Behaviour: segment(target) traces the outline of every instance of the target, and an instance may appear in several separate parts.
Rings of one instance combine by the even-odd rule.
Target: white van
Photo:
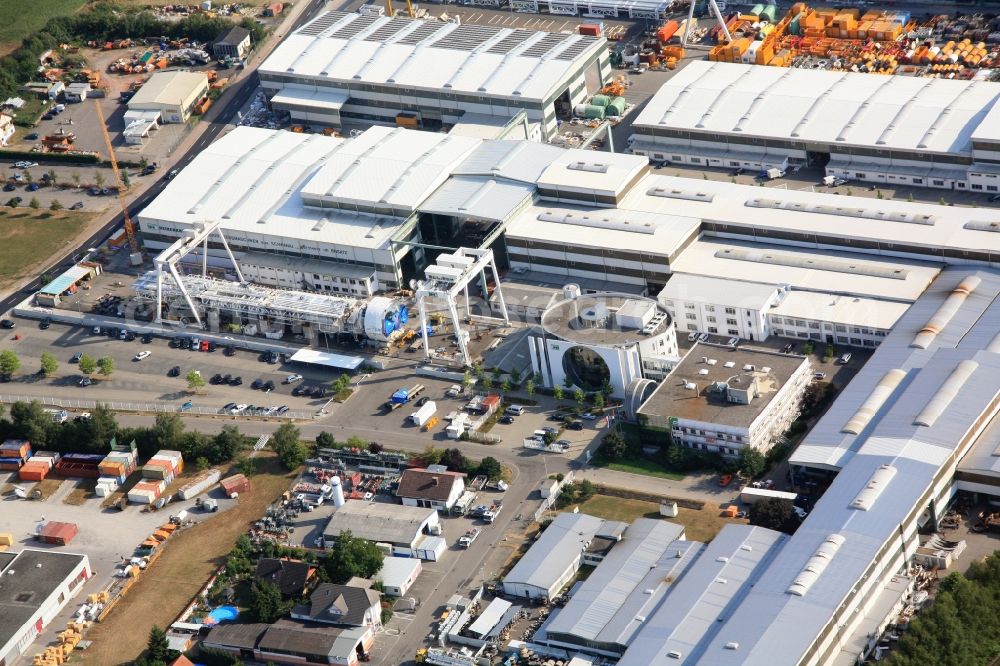
[[[519,416],[523,414],[525,410],[523,406],[514,404],[509,406],[505,410],[505,414],[513,416]]]

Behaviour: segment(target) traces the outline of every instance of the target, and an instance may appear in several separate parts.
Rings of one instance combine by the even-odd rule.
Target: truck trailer
[[[765,489],[746,486],[741,490],[740,499],[744,504],[752,504],[761,499],[785,499],[794,502],[797,497],[796,493]]]
[[[420,427],[429,421],[433,417],[436,412],[436,403],[433,401],[428,401],[417,410],[410,415],[409,419],[415,426]]]

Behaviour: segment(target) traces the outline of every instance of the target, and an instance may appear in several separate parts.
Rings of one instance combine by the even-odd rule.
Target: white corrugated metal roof
[[[207,77],[204,72],[177,71],[155,72],[127,103],[130,108],[150,104],[172,105],[179,106],[186,103],[196,91],[207,87],[208,83]]]
[[[302,188],[302,197],[350,207],[355,205],[395,211],[402,215],[408,214],[448,178],[453,168],[479,145],[480,140],[437,133],[375,126],[349,141],[326,162]]]
[[[1000,85],[988,82],[894,76],[874,77],[862,73],[836,72],[791,68],[776,68],[720,62],[694,61],[682,69],[658,91],[635,120],[635,126],[658,126],[711,134],[715,140],[724,140],[726,135],[767,138],[829,144],[833,147],[863,146],[883,150],[905,150],[925,154],[930,153],[971,155],[971,139],[1000,95]],[[977,131],[997,140],[1000,123],[993,121]]]
[[[792,290],[788,293],[780,303],[769,310],[767,314],[784,317],[816,320],[857,327],[861,326],[887,330],[892,328],[908,308],[909,304],[866,298],[855,297],[824,293]]]
[[[575,149],[569,149],[561,152],[537,180],[538,186],[542,188],[583,192],[590,192],[604,196],[616,196],[622,193],[640,173],[647,171],[649,167],[648,158],[643,156]]]
[[[274,94],[271,98],[271,104],[285,104],[310,107],[323,110],[340,110],[349,98],[349,93],[338,91],[306,90],[288,87]]]
[[[526,183],[534,186],[547,167],[566,152],[556,146],[527,141],[506,141],[492,140],[483,142],[452,172],[456,175],[487,176]]]
[[[621,543],[617,544],[572,596],[569,602],[546,627],[547,635],[558,640],[553,634],[563,634],[590,645],[598,643],[608,646],[625,646],[659,605],[673,581],[678,579],[700,551],[703,544],[676,540],[683,534],[684,526],[659,519],[639,518],[628,528]]]
[[[262,75],[271,73],[285,77],[339,81],[349,84],[374,83],[412,90],[432,91],[443,96],[450,92],[482,96],[541,101],[559,92],[558,88],[581,71],[583,63],[605,47],[605,39],[572,34],[550,33],[470,24],[459,25],[431,20],[379,17],[354,13],[327,12],[286,38],[260,66]]]
[[[449,179],[420,205],[420,210],[425,213],[503,221],[520,209],[532,201],[535,189],[532,185],[485,177],[458,176]]]
[[[671,589],[661,605],[635,637],[619,662],[620,666],[654,666],[698,663],[703,650],[732,609],[745,597],[756,578],[771,562],[787,541],[786,535],[765,528],[734,524],[725,526],[703,551],[694,563]],[[666,656],[674,650],[681,656],[674,658]],[[774,660],[774,665],[787,663]]]
[[[582,553],[605,522],[599,518],[581,513],[559,513],[525,554],[503,579],[504,584],[521,584],[547,590],[568,570],[573,562],[579,560]]]
[[[704,275],[678,274],[674,273],[658,296],[658,300],[678,300],[736,307],[754,310],[764,310],[774,300],[777,289],[772,285],[711,277]]]

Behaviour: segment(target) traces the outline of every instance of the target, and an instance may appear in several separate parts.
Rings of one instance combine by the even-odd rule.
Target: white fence
[[[65,410],[81,411],[94,409],[99,403],[115,412],[153,413],[179,413],[232,418],[253,418],[263,420],[312,420],[314,415],[310,412],[288,411],[281,415],[272,415],[241,413],[235,415],[228,412],[223,412],[220,407],[202,406],[195,404],[183,411],[176,403],[148,403],[56,398],[36,396],[0,394],[0,403],[11,404],[15,402],[26,402],[37,401],[47,407],[58,407]]]

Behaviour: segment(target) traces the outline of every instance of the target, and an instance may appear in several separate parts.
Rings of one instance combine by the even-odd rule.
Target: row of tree
[[[682,473],[703,470],[718,470],[724,472],[740,472],[744,477],[751,479],[759,477],[766,471],[768,463],[766,456],[757,449],[750,447],[743,447],[734,460],[709,451],[692,449],[671,441],[668,435],[664,433],[661,440],[655,443],[659,448],[657,453],[652,455],[652,459],[667,468]],[[642,443],[638,437],[630,437],[616,429],[605,435],[598,451],[599,457],[609,461],[622,460],[646,455],[641,451]]]
[[[80,373],[89,377],[96,372],[105,377],[109,377],[115,372],[115,363],[113,357],[103,357],[95,358],[84,353],[79,359],[78,365]],[[0,375],[8,379],[21,370],[22,364],[16,353],[10,350],[2,350],[0,354]],[[53,375],[58,369],[59,365],[55,356],[48,352],[42,352],[40,359],[40,365],[38,373],[47,376]]]

